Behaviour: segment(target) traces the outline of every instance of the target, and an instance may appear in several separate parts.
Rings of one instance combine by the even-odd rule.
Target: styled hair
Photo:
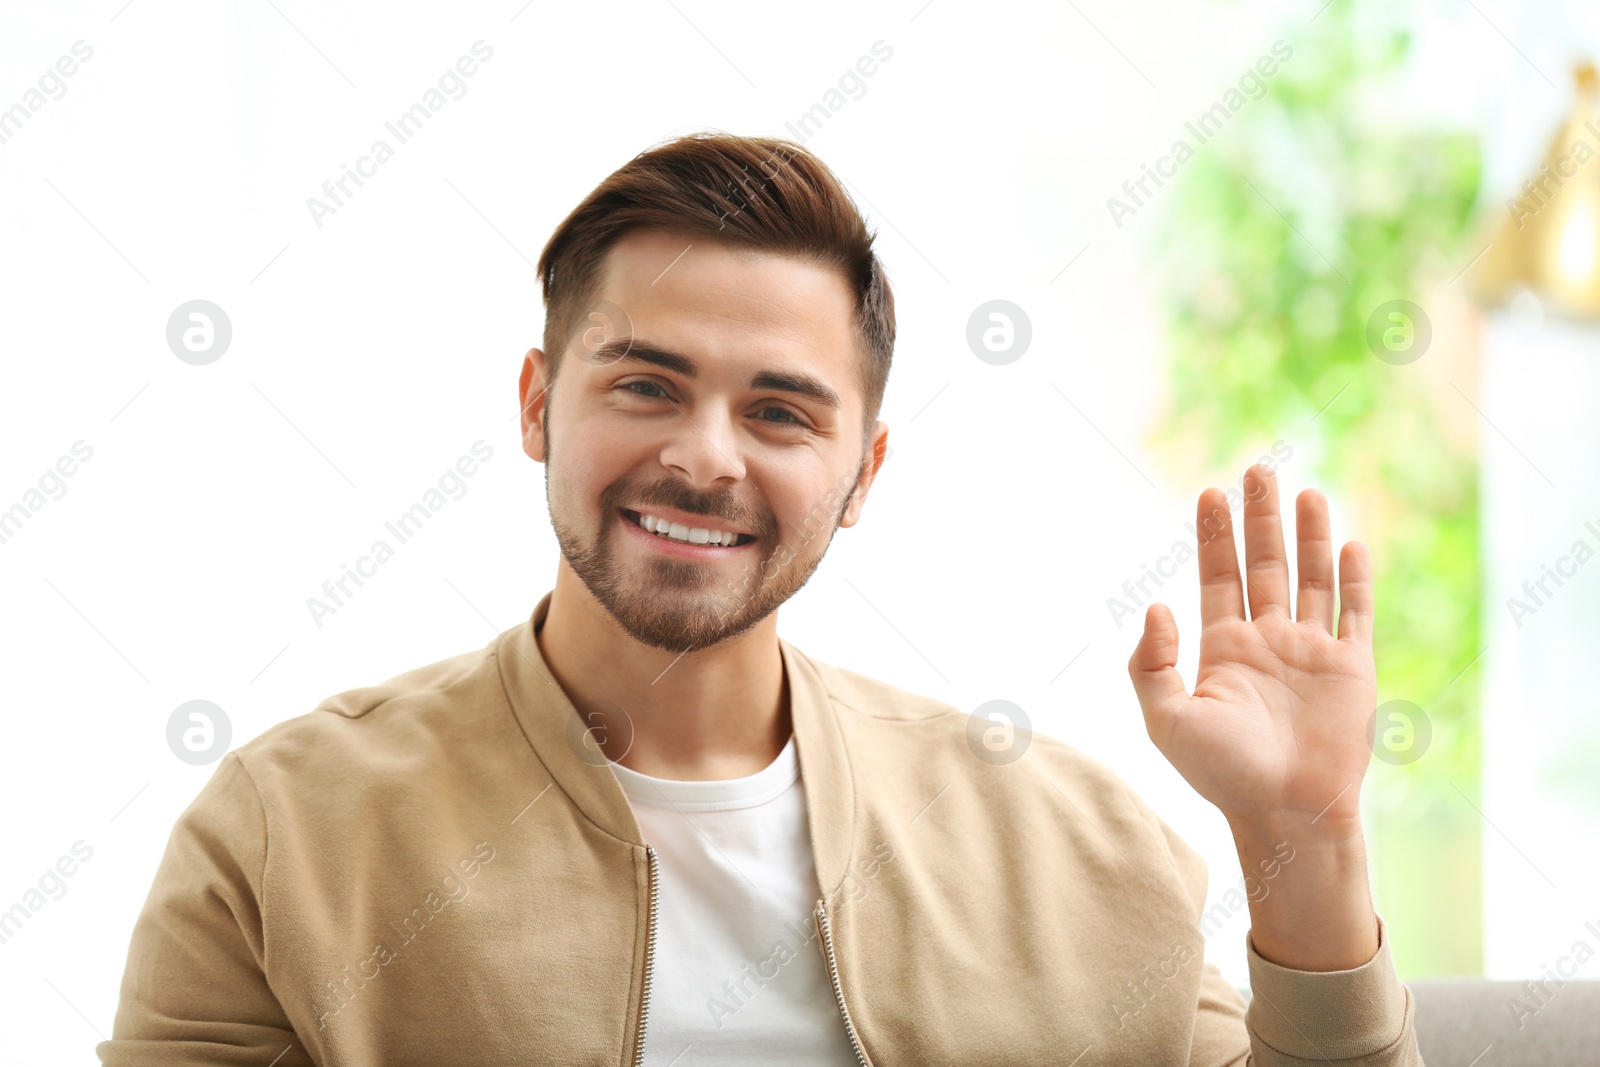
[[[792,256],[842,274],[855,296],[854,334],[858,345],[859,380],[864,401],[864,434],[877,419],[890,367],[896,328],[892,291],[863,218],[832,171],[795,141],[697,132],[668,141],[644,151],[607,177],[558,225],[537,262],[546,310],[544,345],[552,385],[562,357],[592,307],[607,254],[618,239],[631,230],[649,228],[721,242],[743,249]]]

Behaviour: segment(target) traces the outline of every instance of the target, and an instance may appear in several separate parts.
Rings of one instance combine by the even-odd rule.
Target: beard
[[[549,490],[552,461],[546,424],[545,461],[546,494],[559,547],[569,566],[617,623],[638,642],[677,654],[708,647],[747,631],[775,611],[810,579],[825,553],[859,482],[860,470],[831,513],[827,496],[810,513],[826,521],[809,520],[788,543],[779,543],[779,522],[768,512],[755,513],[739,504],[730,492],[700,493],[669,477],[652,482],[618,481],[601,493],[599,531],[586,531],[567,517]],[[645,509],[653,504],[707,517],[706,527],[736,528],[753,534],[761,562],[749,561],[742,568],[657,556],[626,562],[618,544],[617,515],[623,504]],[[740,552],[747,559],[757,553]]]

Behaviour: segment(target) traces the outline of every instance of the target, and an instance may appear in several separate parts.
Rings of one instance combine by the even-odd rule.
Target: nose
[[[660,455],[661,463],[669,469],[678,471],[693,488],[708,490],[723,481],[738,481],[745,477],[745,466],[740,454],[738,429],[728,412],[705,409],[691,413],[680,408],[681,420],[674,428]]]

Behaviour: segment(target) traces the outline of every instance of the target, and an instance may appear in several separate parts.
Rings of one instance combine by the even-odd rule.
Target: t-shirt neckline
[[[752,807],[769,802],[787,791],[801,777],[793,732],[776,758],[766,767],[752,775],[734,779],[707,781],[686,781],[663,779],[639,773],[614,762],[609,765],[630,802],[647,806],[699,812],[720,811]]]

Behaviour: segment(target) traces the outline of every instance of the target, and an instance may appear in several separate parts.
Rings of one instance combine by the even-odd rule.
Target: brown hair
[[[651,228],[724,242],[740,248],[794,256],[841,273],[856,296],[855,332],[859,348],[865,432],[877,419],[890,367],[895,331],[892,291],[873,246],[874,237],[833,172],[795,141],[698,132],[666,142],[639,154],[604,180],[556,227],[537,263],[546,307],[544,347],[553,384],[560,360],[594,299],[604,261],[613,244],[629,229]]]

